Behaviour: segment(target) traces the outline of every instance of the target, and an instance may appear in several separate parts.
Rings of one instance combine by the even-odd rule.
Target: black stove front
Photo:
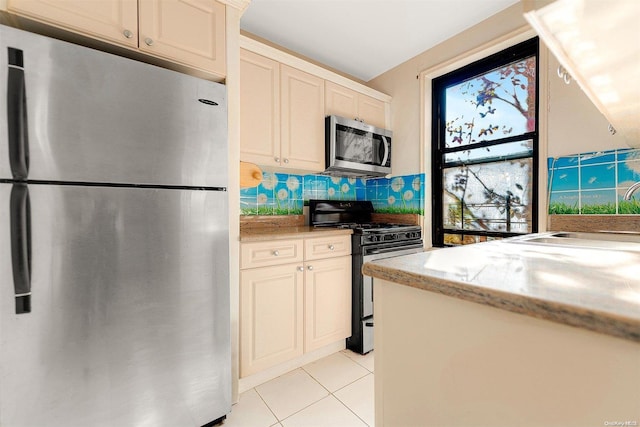
[[[373,278],[361,274],[362,265],[369,261],[414,253],[423,251],[423,245],[420,226],[394,223],[377,223],[372,221],[373,206],[370,201],[354,201],[310,200],[310,223],[317,227],[332,227],[353,229],[352,242],[352,336],[348,338],[346,344],[349,349],[364,355],[373,349],[373,329],[374,325],[373,310]]]

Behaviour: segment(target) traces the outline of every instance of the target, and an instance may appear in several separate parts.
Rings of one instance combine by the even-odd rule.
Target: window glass
[[[445,146],[448,148],[467,145],[532,132],[535,128],[536,110],[536,64],[535,55],[518,61],[447,87],[445,91],[446,103],[445,121],[446,125]]]
[[[444,225],[446,229],[524,233],[531,232],[532,214],[530,195],[532,175],[532,158],[526,158],[517,160],[478,164],[444,169],[442,196],[443,201],[442,205]]]
[[[538,165],[537,102],[538,82],[537,69],[538,39],[535,38],[437,78],[432,81],[432,108],[434,125],[432,129],[433,227],[433,245],[438,246],[477,243],[537,231],[537,171]]]

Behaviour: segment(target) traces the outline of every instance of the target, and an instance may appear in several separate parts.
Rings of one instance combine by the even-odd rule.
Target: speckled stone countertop
[[[277,240],[286,239],[299,238],[320,237],[332,235],[350,235],[354,232],[350,229],[343,229],[306,226],[295,226],[291,227],[275,227],[253,228],[240,231],[240,242],[251,242]]]
[[[588,248],[539,244],[504,240],[436,250],[366,263],[362,268],[365,275],[514,312],[611,335],[640,343],[640,250],[599,247]]]

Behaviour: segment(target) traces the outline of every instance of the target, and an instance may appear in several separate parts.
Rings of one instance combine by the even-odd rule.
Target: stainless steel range
[[[310,200],[310,223],[317,227],[353,228],[352,246],[352,336],[347,339],[346,347],[358,353],[365,354],[373,350],[373,329],[374,325],[373,306],[373,278],[361,274],[362,266],[365,262],[419,252],[423,251],[421,227],[417,225],[372,222],[373,204],[369,201]]]

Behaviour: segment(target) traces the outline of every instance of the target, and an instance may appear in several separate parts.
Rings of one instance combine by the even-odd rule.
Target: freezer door
[[[227,187],[227,163],[226,88],[222,85],[94,50],[6,27],[0,25],[0,86],[10,99],[0,104],[0,152],[7,153],[7,134],[24,135],[28,148],[28,176],[30,180],[124,183],[210,187]],[[0,179],[7,176],[7,160],[3,154],[0,158]],[[21,73],[25,78],[22,86]]]
[[[0,183],[0,419],[2,427],[26,427],[201,426],[230,412],[231,402],[227,198],[226,192],[38,185],[28,185],[30,236],[30,311],[17,314],[12,259],[10,224],[21,212],[11,212],[13,185]]]

